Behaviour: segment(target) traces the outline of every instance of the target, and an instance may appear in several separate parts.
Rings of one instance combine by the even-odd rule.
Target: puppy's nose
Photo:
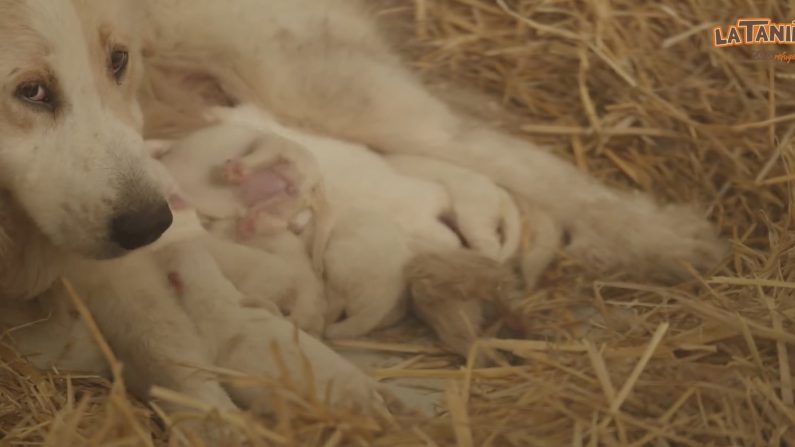
[[[127,212],[116,216],[111,222],[110,235],[113,242],[127,250],[133,250],[154,243],[172,224],[173,217],[167,202],[163,202],[143,211]]]

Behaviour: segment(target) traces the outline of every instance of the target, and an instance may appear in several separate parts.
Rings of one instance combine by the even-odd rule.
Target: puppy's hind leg
[[[498,261],[504,261],[515,254],[519,244],[520,220],[516,205],[508,193],[495,184],[492,180],[474,171],[450,163],[424,157],[408,155],[393,155],[387,157],[391,165],[404,174],[441,184],[448,192],[452,214],[451,218],[462,238],[466,241],[467,247]]]
[[[406,313],[404,267],[411,256],[408,237],[404,231],[391,220],[374,212],[359,210],[352,210],[338,219],[331,233],[325,256],[325,269],[331,306],[341,308],[346,313],[344,321],[330,323],[325,332],[326,337],[333,339],[358,337],[396,322]]]
[[[540,276],[549,265],[562,247],[563,239],[563,229],[547,213],[520,201],[520,207],[522,211],[524,227],[522,245],[518,251],[517,256],[524,283],[525,289],[529,291],[535,287]]]

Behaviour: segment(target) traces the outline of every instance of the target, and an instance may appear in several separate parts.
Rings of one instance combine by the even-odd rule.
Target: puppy
[[[174,163],[175,169],[185,169],[193,163],[220,166],[230,147],[239,147],[242,143],[234,138],[223,139],[223,128],[238,129],[244,125],[259,128],[262,133],[274,134],[295,144],[293,138],[302,141],[301,148],[315,156],[322,183],[328,191],[328,213],[331,217],[327,242],[321,257],[328,301],[325,336],[329,338],[355,338],[395,323],[405,316],[409,308],[408,291],[413,291],[411,303],[413,311],[434,328],[446,345],[456,353],[467,355],[467,347],[481,334],[483,306],[504,300],[507,288],[499,285],[506,278],[519,282],[510,267],[501,264],[517,255],[520,235],[519,214],[514,200],[486,177],[448,163],[416,156],[378,157],[361,147],[321,138],[283,126],[274,119],[251,108],[217,110],[221,123],[186,138],[191,144],[177,144],[176,154],[201,151],[192,161],[183,155]],[[559,229],[545,214],[539,213],[534,223],[541,231],[522,263],[529,287],[555,254],[561,241]],[[209,169],[199,167],[199,178],[208,178]],[[461,309],[470,316],[468,323],[458,318]],[[442,308],[445,321],[433,316]],[[480,289],[462,286],[480,282]],[[439,268],[444,262],[457,268]],[[461,281],[463,277],[479,279],[475,281]],[[461,254],[465,246],[473,251]],[[246,143],[256,138],[251,136],[242,141]],[[423,198],[436,198],[423,204]],[[391,197],[391,202],[385,202],[382,197]]]
[[[323,197],[312,161],[301,148],[287,141],[242,126],[219,125],[200,130],[182,139],[169,143],[159,142],[156,147],[160,160],[155,163],[168,196],[183,207],[182,214],[188,213],[193,227],[201,227],[194,239],[204,244],[217,260],[223,272],[249,300],[248,305],[276,306],[302,329],[317,335],[323,333],[326,304],[322,283],[310,260],[311,244],[315,237],[315,224],[325,218],[317,212],[323,209]],[[213,231],[215,238],[205,234],[205,228]]]
[[[298,143],[315,157],[325,188],[331,221],[328,239],[322,259],[329,299],[328,323],[325,335],[330,338],[355,338],[398,321],[406,311],[406,281],[403,268],[415,254],[462,248],[467,240],[475,241],[473,249],[482,250],[484,255],[503,260],[514,254],[518,243],[518,212],[507,194],[486,178],[465,169],[432,160],[395,158],[393,162],[369,151],[366,147],[316,135],[286,126],[268,114],[249,106],[213,110],[213,118],[227,124],[246,125]]]
[[[465,357],[469,356],[472,346],[483,334],[485,327],[499,317],[504,317],[510,322],[514,317],[517,309],[535,286],[538,279],[562,247],[562,231],[549,216],[538,210],[526,210],[525,215],[526,239],[528,244],[513,256],[512,262],[500,262],[472,250],[457,250],[417,254],[404,268],[410,296],[411,309],[416,316],[431,327],[447,350]],[[486,359],[475,358],[476,364],[483,365]]]
[[[276,233],[282,231],[302,232],[324,203],[319,171],[311,154],[301,146],[285,138],[240,125],[222,124],[201,129],[175,142],[159,156],[160,162],[167,168],[190,202],[206,220],[238,220],[236,238],[243,240],[250,239],[256,235]]]

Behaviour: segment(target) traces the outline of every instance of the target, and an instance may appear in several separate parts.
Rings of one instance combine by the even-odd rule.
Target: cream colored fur
[[[179,241],[104,263],[95,259],[124,254],[108,237],[108,221],[122,209],[163,200],[146,160],[141,130],[147,138],[179,138],[212,121],[213,107],[246,102],[300,138],[320,139],[392,155],[411,155],[441,160],[476,171],[537,206],[570,234],[571,242],[565,249],[601,268],[623,266],[646,274],[681,275],[680,259],[706,269],[721,257],[723,246],[701,214],[685,206],[657,204],[648,196],[611,189],[527,142],[463,118],[430,94],[378,36],[376,25],[356,1],[334,0],[129,0],[0,0],[0,196],[2,267],[0,274],[4,326],[19,328],[13,334],[23,352],[36,355],[42,366],[66,366],[101,373],[105,369],[80,324],[59,302],[55,279],[64,272],[74,280],[121,359],[133,388],[143,396],[152,384],[175,388],[223,409],[250,404],[238,392],[198,373],[203,366],[220,364],[273,375],[272,363],[250,363],[247,354],[262,354],[264,342],[272,340],[289,349],[289,326],[262,309],[246,309],[218,265],[190,263],[193,247]],[[301,337],[292,359],[302,354],[350,388],[339,397],[367,407],[379,393],[372,381],[348,382],[348,377],[360,377],[321,344]],[[415,178],[409,184],[424,185],[407,204],[383,190],[375,191],[399,220],[419,206],[428,214],[444,204],[447,180],[436,178],[437,183]],[[50,111],[21,102],[15,92],[30,81],[46,82],[61,101]],[[430,243],[458,247],[458,237],[445,225],[432,221],[409,222],[411,238],[433,233]],[[120,45],[130,51],[130,70],[120,83],[109,76],[109,50]],[[458,230],[509,228],[509,211],[489,203],[489,217]],[[473,238],[473,246],[500,258],[504,252],[492,236]],[[188,283],[184,294],[176,294],[163,269],[178,269]],[[367,187],[365,172],[351,172],[339,183],[354,190]],[[336,200],[353,210],[363,208],[343,191]],[[240,351],[227,348],[239,334],[245,339]],[[398,175],[387,162],[383,175]],[[325,386],[326,375],[318,379],[318,390]],[[225,349],[235,354],[228,358],[218,355]]]
[[[342,141],[319,137],[280,124],[272,117],[248,106],[234,109],[217,109],[215,114],[223,123],[200,130],[158,151],[161,160],[175,178],[186,198],[211,225],[225,228],[222,222],[239,218],[248,213],[239,202],[237,190],[218,178],[218,169],[243,154],[260,153],[263,164],[289,160],[297,195],[290,199],[299,209],[316,200],[324,201],[325,213],[315,216],[329,226],[329,234],[309,236],[323,249],[313,255],[324,275],[327,291],[324,297],[300,261],[306,250],[281,251],[282,256],[288,256],[301,274],[282,273],[283,282],[294,278],[297,297],[285,307],[283,301],[277,303],[300,327],[313,333],[317,332],[318,320],[328,306],[325,336],[331,338],[355,338],[399,321],[406,313],[406,280],[402,271],[414,255],[462,247],[458,234],[441,221],[447,219],[469,247],[495,260],[504,261],[515,255],[520,235],[518,210],[511,198],[487,178],[448,163],[415,156],[395,156],[385,159],[369,152],[367,148]],[[253,281],[258,275],[247,255],[238,254],[241,259],[224,263],[237,280],[236,285],[242,281],[240,269],[248,273],[249,292],[256,285],[267,289],[268,281]],[[316,198],[315,189],[327,191],[327,196]],[[235,233],[226,234],[221,235],[241,240]],[[272,235],[260,235],[257,240],[269,239]]]
[[[24,2],[5,0],[0,3],[3,13],[0,19],[0,71],[3,75],[0,109],[0,187],[4,192],[1,205],[7,220],[3,230],[17,237],[9,244],[22,244],[37,237],[18,233],[15,228],[26,226],[25,233],[39,232],[53,248],[41,251],[46,259],[49,250],[56,258],[64,250],[94,257],[118,256],[125,251],[109,239],[110,222],[118,212],[163,201],[144,167],[146,154],[141,134],[142,118],[136,94],[143,67],[141,58],[131,62],[120,84],[108,73],[107,59],[111,48],[119,44],[132,53],[140,51],[141,38],[132,22],[117,19],[122,16],[134,19],[137,13],[125,2],[58,1],[38,0]],[[34,105],[19,99],[19,87],[41,84],[49,90],[50,106]],[[55,275],[38,264],[39,259],[28,258],[25,269],[38,270],[48,279]],[[5,271],[0,274],[0,285],[17,280]],[[30,287],[33,295],[42,287]]]

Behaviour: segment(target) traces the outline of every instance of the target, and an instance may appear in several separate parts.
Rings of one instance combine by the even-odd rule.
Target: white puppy
[[[270,115],[252,107],[242,106],[230,109],[215,109],[215,116],[222,122],[238,126],[245,125],[299,144],[315,158],[326,193],[331,223],[323,258],[329,302],[328,326],[324,335],[330,338],[353,338],[393,323],[405,315],[407,286],[403,271],[415,255],[454,249],[467,245],[489,257],[503,261],[516,254],[520,231],[516,206],[507,194],[485,177],[449,164],[420,157],[394,157],[391,161],[374,153],[363,146],[294,129],[281,123]]]
[[[286,379],[298,393],[312,400],[330,399],[328,403],[336,407],[356,407],[369,411],[387,411],[387,390],[318,340],[297,329],[285,320],[264,308],[244,306],[245,298],[234,284],[224,275],[216,257],[199,244],[186,241],[169,245],[159,251],[158,257],[163,268],[179,278],[177,286],[180,303],[195,324],[215,365],[231,370],[266,378],[273,381]],[[266,411],[271,410],[271,394],[275,388],[231,383],[226,387],[234,401],[245,408]]]
[[[324,208],[320,182],[313,161],[302,148],[286,140],[239,125],[219,125],[203,129],[175,142],[159,142],[156,151],[160,159],[154,168],[161,171],[160,177],[171,200],[197,213],[205,228],[212,229],[216,238],[205,234],[199,237],[217,260],[222,271],[253,304],[259,301],[261,305],[274,304],[302,329],[317,335],[323,333],[326,304],[322,283],[310,259],[310,251],[315,240],[317,223],[324,220],[317,212]]]
[[[328,307],[326,336],[330,338],[354,338],[395,323],[407,313],[407,285],[404,270],[417,255],[468,247],[491,259],[504,261],[516,254],[520,233],[518,212],[512,199],[485,176],[447,163],[416,156],[380,157],[363,147],[294,130],[249,106],[216,111],[223,123],[202,129],[172,144],[160,159],[176,178],[189,201],[203,217],[222,222],[241,218],[245,225],[230,235],[245,243],[259,225],[259,232],[286,232],[290,225],[271,225],[264,229],[256,221],[284,222],[325,199],[320,192],[324,186],[328,193],[326,212],[313,217],[328,217],[329,234],[315,238],[324,249],[313,254],[315,262],[321,264],[327,288]],[[236,285],[252,282],[242,279],[239,269],[249,272],[248,276],[256,278],[248,255],[236,261],[230,259],[221,266]],[[298,299],[296,303],[303,313],[321,313],[325,307],[316,301]],[[282,255],[298,260],[301,255],[284,251]],[[304,276],[298,288],[313,282]],[[237,181],[229,183],[230,166]],[[307,318],[298,318],[299,323],[306,323]],[[541,267],[552,258],[550,253]]]
[[[265,141],[277,141],[270,150],[277,151],[282,147],[302,148],[313,156],[317,163],[293,163],[313,177],[318,169],[326,194],[329,219],[328,241],[323,243],[322,260],[328,303],[326,337],[331,338],[354,338],[397,322],[407,313],[409,281],[404,269],[420,270],[428,258],[419,255],[446,253],[456,258],[455,249],[467,248],[487,259],[504,262],[516,255],[521,232],[516,204],[510,196],[486,177],[448,163],[416,156],[381,157],[362,146],[293,129],[255,107],[215,109],[215,117],[223,123],[185,138],[191,145],[179,143],[174,150],[185,153],[176,157],[175,170],[209,161],[206,165],[220,166],[230,150],[239,154],[244,150],[229,147],[251,146],[251,141],[264,139],[251,136],[243,140],[233,136],[224,142],[223,128],[240,129],[242,125],[256,128],[269,137]],[[549,247],[542,253],[534,249],[526,258],[535,260],[527,268],[527,274],[536,277],[550,261],[560,241],[560,233],[547,232],[550,241],[540,241],[538,247]],[[453,274],[451,270],[432,268],[434,280],[422,279],[426,285],[422,290],[432,290],[436,301],[450,282],[444,277]],[[493,264],[476,263],[461,264],[463,270]],[[187,155],[192,150],[199,151],[193,162]],[[422,296],[414,298],[414,303],[422,302]],[[201,179],[208,178],[206,166]],[[190,177],[186,183],[196,184]],[[440,285],[432,289],[428,284]]]

